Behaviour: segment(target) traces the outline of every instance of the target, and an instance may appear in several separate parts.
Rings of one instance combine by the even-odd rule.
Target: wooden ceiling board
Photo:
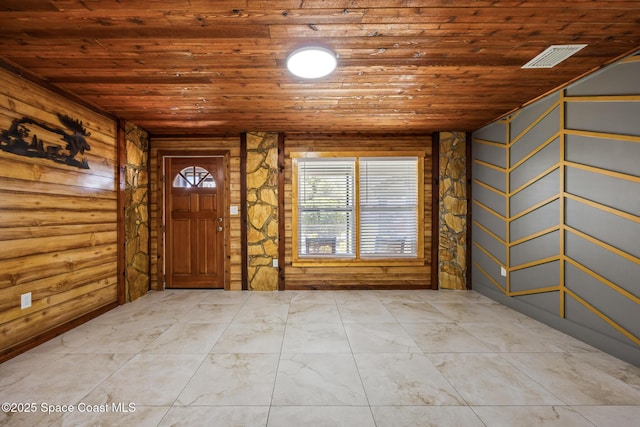
[[[640,9],[638,0],[577,0],[550,2],[546,0],[332,0],[278,1],[152,0],[140,1],[100,0],[3,0],[0,4],[0,62],[24,70],[110,114],[131,121],[155,134],[232,134],[252,130],[303,133],[423,134],[444,130],[471,131],[572,80],[640,48]],[[317,42],[338,54],[338,70],[323,79],[307,81],[294,77],[285,68],[286,57],[293,49]],[[583,44],[589,45],[553,69],[524,70],[520,67],[551,44]]]

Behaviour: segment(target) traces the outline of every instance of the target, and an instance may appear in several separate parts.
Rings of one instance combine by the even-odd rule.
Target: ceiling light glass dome
[[[313,79],[323,77],[334,71],[337,65],[337,57],[331,50],[321,47],[304,47],[294,51],[287,57],[286,64],[288,70],[296,76],[307,79]]]

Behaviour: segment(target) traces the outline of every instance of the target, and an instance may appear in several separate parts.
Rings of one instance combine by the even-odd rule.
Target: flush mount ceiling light
[[[328,49],[323,47],[310,46],[301,48],[294,51],[287,57],[286,64],[288,70],[296,76],[307,79],[313,79],[323,77],[334,71],[337,65],[337,57],[335,53]]]

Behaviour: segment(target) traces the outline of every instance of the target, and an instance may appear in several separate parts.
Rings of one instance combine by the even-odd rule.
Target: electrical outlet
[[[31,307],[32,303],[32,296],[31,292],[27,292],[29,293],[22,294],[21,297],[21,309],[25,309]]]
[[[505,268],[501,266],[501,271],[500,269],[501,275],[502,276],[506,277],[507,276],[507,272]]]
[[[273,267],[276,268],[278,267],[279,263],[278,259],[273,259],[272,262]]]

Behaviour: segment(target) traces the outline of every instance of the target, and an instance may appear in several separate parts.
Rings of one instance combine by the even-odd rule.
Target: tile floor
[[[57,338],[0,365],[0,402],[14,402],[35,413],[0,413],[0,425],[21,426],[51,425],[56,426],[100,425],[153,426],[442,426],[640,426],[640,370],[473,292],[443,291],[290,291],[275,293],[259,293],[185,290],[156,292],[109,312]]]

